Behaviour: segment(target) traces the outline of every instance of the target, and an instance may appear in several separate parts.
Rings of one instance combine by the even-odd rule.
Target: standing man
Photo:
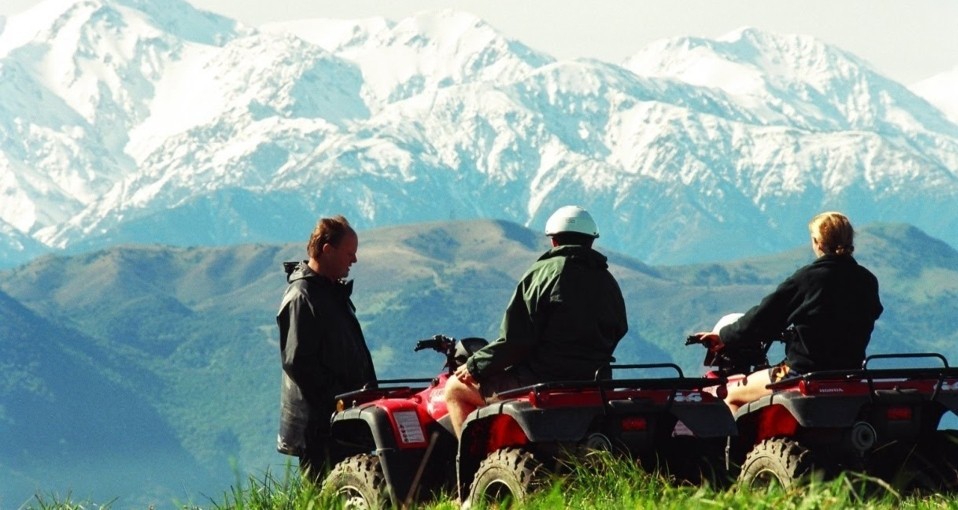
[[[358,236],[343,216],[319,219],[307,245],[308,260],[287,268],[288,285],[276,318],[279,329],[282,367],[281,416],[277,447],[279,452],[299,457],[301,470],[316,482],[328,467],[328,440],[331,415],[335,408],[335,395],[357,389],[376,379],[372,360],[350,298],[353,282],[345,280],[351,265],[357,261]]]
[[[553,380],[593,380],[597,371],[609,367],[615,347],[628,330],[624,300],[617,282],[608,270],[607,258],[591,248],[599,234],[595,222],[587,211],[577,206],[565,206],[557,210],[547,221],[545,234],[551,238],[552,248],[538,259],[520,280],[503,317],[499,338],[473,354],[448,382],[445,388],[446,403],[455,433],[459,437],[465,417],[476,408],[497,400],[500,392],[520,387]]]

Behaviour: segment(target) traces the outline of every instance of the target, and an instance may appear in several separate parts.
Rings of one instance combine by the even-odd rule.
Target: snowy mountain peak
[[[3,43],[0,47],[14,48],[26,44],[35,39],[39,42],[57,38],[60,30],[79,35],[79,28],[85,25],[112,30],[120,30],[128,17],[138,18],[147,25],[182,40],[203,44],[222,44],[241,28],[238,22],[213,13],[197,10],[184,0],[166,0],[161,3],[149,0],[46,0],[23,12],[12,17],[11,30],[1,31]]]
[[[937,107],[953,122],[958,124],[958,94],[954,91],[958,90],[958,66],[953,69],[940,73],[919,82],[910,87],[913,91]]]
[[[371,40],[381,32],[390,30],[396,24],[383,17],[373,17],[369,18],[353,20],[347,19],[308,19],[268,23],[259,27],[262,32],[280,34],[294,34],[304,40],[321,47],[331,53],[341,54],[351,48],[372,44]]]
[[[326,20],[312,20],[290,23],[274,23],[265,28],[271,32],[289,31],[359,65],[363,74],[367,100],[374,111],[392,103],[444,87],[474,82],[512,82],[530,71],[554,61],[551,57],[534,51],[519,42],[508,39],[490,25],[472,14],[450,10],[423,11],[394,23],[378,18],[349,22]]]
[[[770,85],[779,88],[809,87],[821,93],[830,89],[836,79],[846,80],[863,72],[867,64],[839,49],[828,45],[810,36],[774,34],[751,27],[743,27],[714,40],[701,38],[685,37],[657,42],[627,59],[624,65],[638,74],[676,78],[698,85],[717,85],[730,93],[741,94],[757,93]]]
[[[623,65],[640,76],[676,79],[701,87],[717,87],[761,113],[769,123],[819,131],[833,131],[837,129],[890,130],[912,132],[918,129],[930,129],[955,136],[955,126],[937,113],[921,106],[921,101],[901,85],[879,74],[858,57],[810,36],[775,34],[746,26],[715,40],[687,37],[658,41],[627,59]]]
[[[859,224],[880,220],[909,222],[952,243],[958,228],[958,128],[935,108],[848,53],[807,36],[780,35],[744,27],[719,39],[683,38],[653,43],[621,66],[592,60],[557,61],[505,36],[472,14],[446,10],[423,12],[404,20],[315,20],[250,29],[176,1],[162,7],[148,0],[49,0],[0,32],[0,230],[7,252],[28,257],[42,248],[92,249],[124,241],[198,245],[299,239],[319,215],[343,213],[359,228],[454,218],[500,218],[538,228],[555,207],[575,202],[589,208],[604,230],[603,245],[654,262],[712,260],[783,249],[803,242],[801,225],[821,209],[843,209]]]

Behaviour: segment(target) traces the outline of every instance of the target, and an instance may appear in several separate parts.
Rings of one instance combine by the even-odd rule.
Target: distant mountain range
[[[160,243],[182,246],[293,242],[322,214],[343,213],[361,228],[478,218],[507,220],[538,229],[557,206],[580,203],[596,215],[605,245],[649,263],[686,263],[735,259],[752,254],[777,252],[804,241],[803,223],[822,209],[842,209],[859,225],[878,221],[910,223],[954,246],[958,244],[958,126],[940,108],[950,108],[941,93],[953,79],[926,86],[928,100],[880,74],[852,54],[810,37],[743,28],[718,39],[681,38],[653,43],[619,64],[591,60],[559,61],[508,38],[472,14],[450,11],[431,12],[394,22],[376,18],[352,22],[321,20],[254,29],[175,0],[160,4],[133,0],[46,1],[0,26],[0,266],[13,267],[46,252],[95,250],[121,243]]]
[[[953,122],[958,123],[958,94],[953,93],[958,87],[958,65],[955,68],[949,71],[942,72],[915,84],[910,87],[913,91],[943,111],[949,118]]]
[[[280,374],[275,314],[285,284],[282,261],[303,259],[306,241],[283,245],[257,244],[216,247],[123,246],[75,256],[46,256],[0,274],[0,437],[18,439],[0,442],[0,507],[17,507],[36,491],[65,493],[103,503],[119,498],[113,508],[161,508],[172,501],[216,501],[244,474],[281,473],[287,458],[274,453]],[[493,338],[516,280],[547,246],[542,234],[513,223],[486,220],[431,223],[361,231],[354,299],[381,378],[433,376],[444,361],[434,353],[413,353],[414,341],[437,334]],[[812,260],[806,245],[777,254],[728,262],[676,266],[648,265],[600,244],[626,296],[630,330],[615,354],[621,363],[675,361],[688,376],[700,373],[701,348],[683,346],[685,335],[708,328],[723,314],[747,309],[797,268]],[[876,224],[862,228],[856,244],[858,259],[879,277],[885,311],[877,325],[869,353],[937,351],[958,362],[958,251],[908,224]]]

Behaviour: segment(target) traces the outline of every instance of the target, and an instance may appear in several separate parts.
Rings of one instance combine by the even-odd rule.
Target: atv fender
[[[810,397],[792,393],[773,393],[742,406],[735,414],[735,422],[746,421],[760,411],[771,406],[781,406],[787,410],[800,426],[807,428],[847,427],[852,425],[860,414],[861,406],[869,402],[867,397],[856,398],[824,399],[820,397]]]
[[[427,441],[400,445],[396,437],[403,437],[400,431],[396,430],[389,415],[401,407],[395,407],[388,410],[374,403],[347,409],[334,415],[331,422],[331,435],[337,443],[332,449],[334,457],[331,459],[334,464],[355,453],[367,453],[371,451],[380,458],[380,463],[387,484],[392,505],[397,508],[401,506],[409,492],[416,474],[424,457],[431,431],[421,430],[413,435],[425,437]],[[409,403],[408,410],[415,411],[415,406]]]
[[[671,413],[689,429],[696,438],[712,438],[734,436],[738,435],[738,429],[735,421],[727,405],[721,399],[713,402],[704,403],[674,404],[670,409]]]
[[[799,425],[805,428],[840,428],[852,426],[859,419],[863,407],[874,403],[893,404],[898,397],[903,403],[914,403],[917,399],[913,395],[904,394],[899,397],[885,395],[880,398],[873,398],[867,395],[845,396],[830,398],[819,395],[803,395],[793,392],[782,392],[768,395],[742,406],[735,415],[736,422],[741,422],[748,419],[750,415],[770,406],[781,406],[788,410]],[[939,417],[947,411],[955,412],[955,405],[958,401],[953,395],[939,396],[934,400],[924,399],[918,396],[917,400],[938,409]]]
[[[595,416],[602,413],[602,409],[598,407],[553,408],[547,410],[534,407],[526,400],[509,400],[479,408],[468,416],[463,426],[464,432],[472,422],[488,419],[495,416],[504,415],[510,417],[518,426],[529,441],[536,442],[550,442],[578,440],[584,437]]]
[[[489,454],[503,447],[518,446],[531,442],[542,443],[552,443],[566,441],[577,441],[585,436],[596,414],[601,413],[601,408],[539,409],[524,400],[510,400],[481,407],[469,414],[463,425],[457,459],[457,478],[460,501],[465,501],[474,476],[481,462]]]

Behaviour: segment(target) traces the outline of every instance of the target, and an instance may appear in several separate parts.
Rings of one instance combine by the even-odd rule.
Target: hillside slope
[[[65,366],[55,374],[62,388],[85,392],[70,399],[77,405],[70,407],[43,401],[26,381],[55,376],[28,368],[5,386],[2,427],[15,416],[72,416],[77,423],[123,422],[132,415],[155,424],[156,445],[172,445],[166,451],[182,450],[219,481],[211,485],[188,485],[196,490],[219,491],[234,480],[228,465],[234,458],[238,469],[258,473],[287,459],[273,452],[278,408],[279,368],[275,313],[286,281],[281,262],[303,258],[306,242],[286,245],[243,245],[214,248],[127,246],[70,257],[46,257],[0,274],[0,290],[10,296],[1,302],[11,319],[0,322],[4,358],[32,368],[43,362]],[[510,222],[459,221],[360,231],[359,262],[353,267],[354,301],[381,378],[434,376],[443,360],[433,352],[413,353],[414,341],[437,334],[495,337],[504,308],[519,276],[547,247],[545,236]],[[651,266],[604,248],[600,239],[599,250],[607,253],[626,298],[631,329],[615,354],[622,363],[675,361],[691,376],[700,371],[701,348],[683,346],[686,334],[708,328],[722,315],[754,305],[780,281],[812,258],[806,246],[776,255],[703,265]],[[885,312],[877,325],[869,353],[936,351],[958,361],[958,251],[908,225],[874,225],[862,228],[856,244],[858,260],[879,276]],[[33,457],[36,466],[45,465],[51,474],[70,468],[64,457],[74,450],[53,448]],[[133,435],[106,452],[139,452],[144,437]],[[12,472],[18,452],[1,449],[0,464]],[[52,431],[38,427],[36,441],[50,444]],[[7,402],[18,402],[16,415]],[[57,326],[36,318],[41,314]],[[92,431],[77,429],[85,438]]]
[[[76,496],[108,501],[121,493],[145,504],[158,499],[183,498],[186,494],[176,489],[197,482],[207,484],[214,479],[211,472],[201,467],[184,447],[168,418],[144,400],[144,393],[163,393],[167,383],[154,374],[137,373],[124,359],[87,336],[55,324],[25,308],[0,291],[0,435],[6,439],[0,443],[0,508],[16,508],[36,491],[63,491],[72,488]],[[134,388],[133,381],[144,384]]]

